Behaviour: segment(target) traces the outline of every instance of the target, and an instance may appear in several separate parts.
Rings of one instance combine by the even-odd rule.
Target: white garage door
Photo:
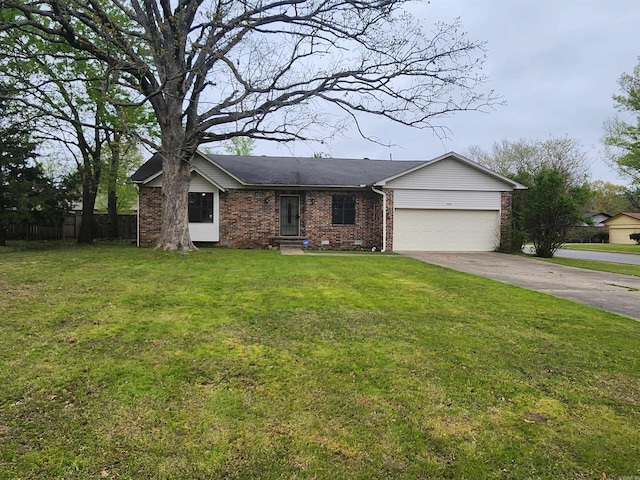
[[[494,210],[444,210],[422,209],[396,209],[394,219],[393,249],[397,251],[491,251],[495,249],[499,240],[499,212]]]

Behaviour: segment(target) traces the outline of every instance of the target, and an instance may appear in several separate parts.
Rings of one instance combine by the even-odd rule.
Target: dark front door
[[[280,236],[298,236],[299,234],[300,215],[299,206],[299,196],[286,196],[284,195],[280,197]]]

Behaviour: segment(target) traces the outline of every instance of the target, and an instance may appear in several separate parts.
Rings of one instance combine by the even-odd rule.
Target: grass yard
[[[640,323],[545,295],[402,258],[378,256],[281,256],[277,251],[204,250],[185,256],[123,246],[98,246],[25,251],[0,247],[0,479],[386,479],[390,478],[509,479],[614,479],[640,475]]]
[[[621,253],[631,253],[640,254],[640,245],[631,244],[631,245],[614,244],[592,243],[571,243],[569,244],[564,244],[562,248],[578,250],[586,250]]]
[[[635,265],[607,262],[581,259],[577,259],[558,257],[554,257],[550,259],[530,256],[530,258],[541,261],[575,267],[606,272],[635,276],[640,276],[640,265]]]

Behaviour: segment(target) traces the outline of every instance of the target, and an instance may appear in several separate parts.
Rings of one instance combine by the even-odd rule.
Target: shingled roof
[[[640,213],[634,212],[622,212],[604,221],[603,223],[606,223],[618,218],[622,216],[626,216],[632,218],[636,220],[640,220]]]
[[[241,156],[206,154],[201,155],[246,185],[268,186],[355,186],[372,185],[380,181],[430,162],[420,161],[404,161],[299,157],[249,156]],[[142,183],[161,172],[162,165],[161,156],[156,154],[136,171],[130,179],[135,183]]]

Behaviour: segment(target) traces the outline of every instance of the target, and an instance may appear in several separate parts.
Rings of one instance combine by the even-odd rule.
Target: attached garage
[[[394,219],[394,250],[421,251],[490,251],[495,249],[499,242],[500,215],[498,210],[447,210],[425,209],[396,209]]]
[[[461,157],[451,155],[388,180],[383,187],[393,190],[393,251],[494,251],[499,245],[504,192],[510,192],[515,188],[524,187]]]
[[[636,242],[630,238],[630,235],[634,233],[640,233],[640,213],[621,213],[608,219],[603,222],[608,229],[609,233],[609,244],[635,244]]]

